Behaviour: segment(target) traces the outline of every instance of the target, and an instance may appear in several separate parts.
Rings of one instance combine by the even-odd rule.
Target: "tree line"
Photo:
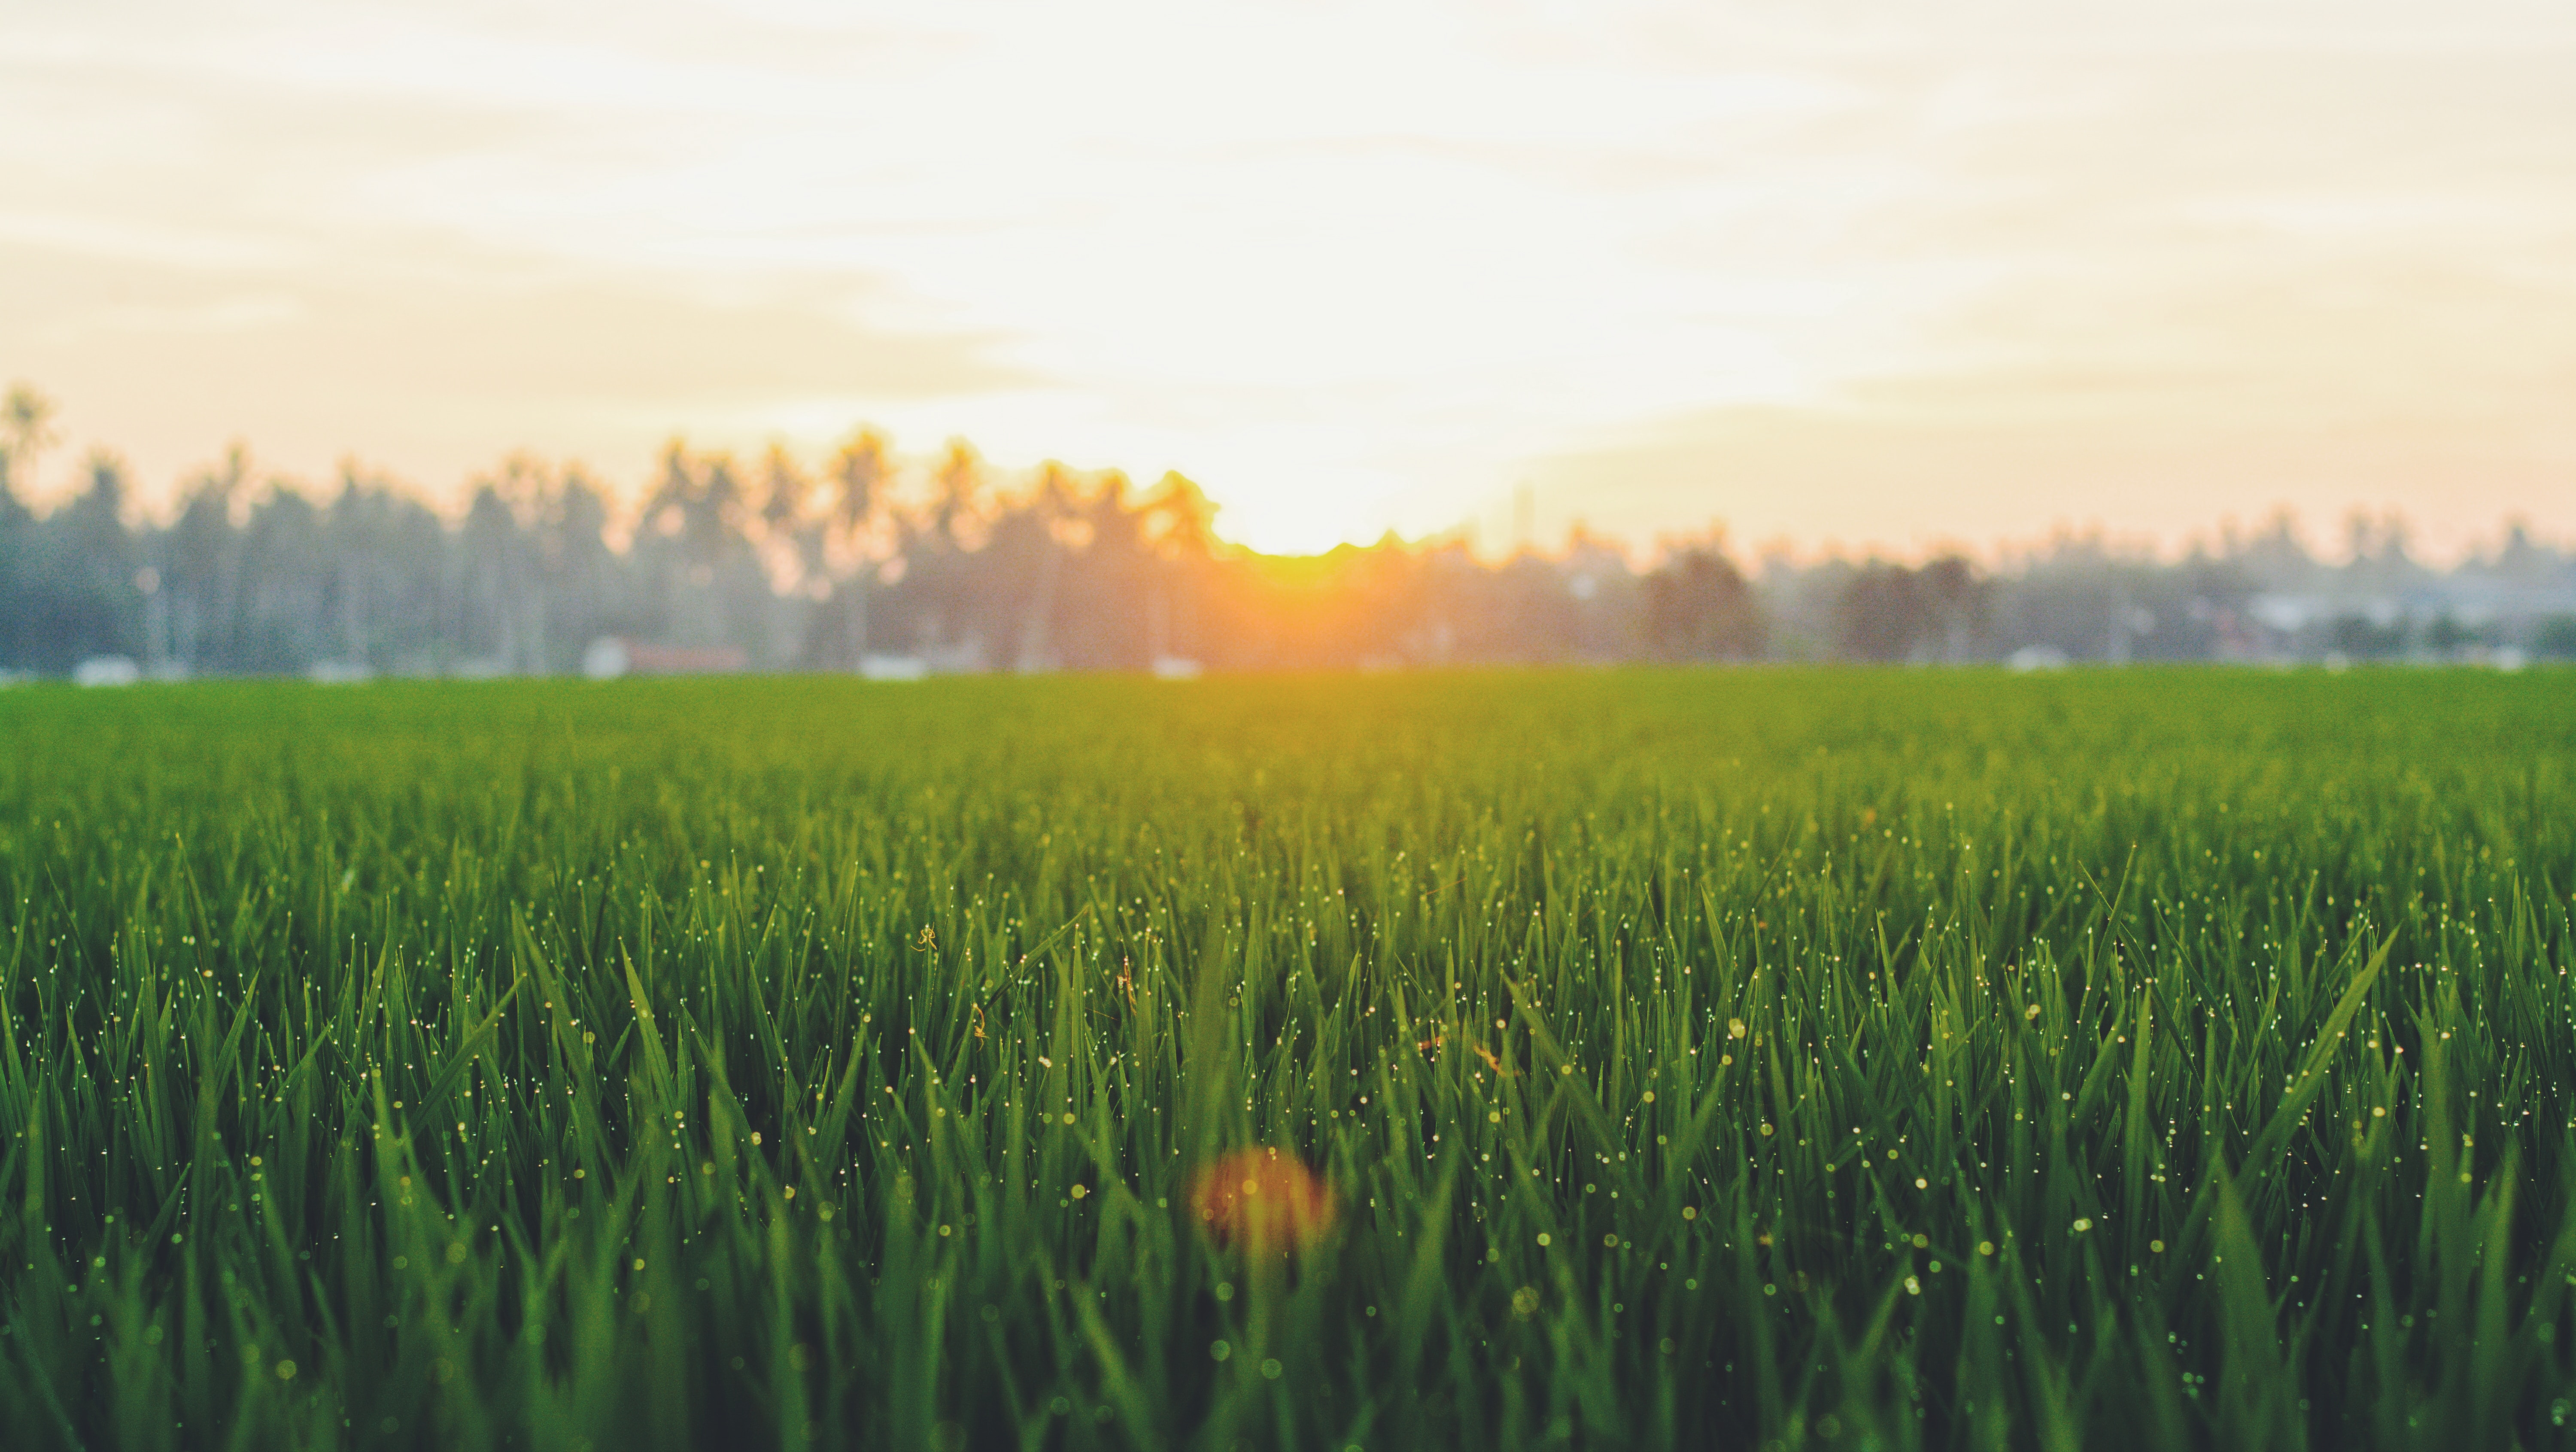
[[[1666,542],[1649,561],[1577,529],[1560,550],[1483,558],[1461,537],[1347,547],[1310,557],[1263,556],[1225,544],[1203,490],[1175,472],[1141,489],[1117,470],[1078,471],[1056,463],[1007,477],[961,440],[912,469],[872,430],[810,464],[777,446],[755,461],[672,443],[632,511],[583,469],[515,456],[473,483],[461,514],[445,517],[407,488],[351,464],[319,492],[261,475],[239,446],[183,482],[167,518],[143,517],[121,460],[93,450],[68,498],[40,513],[23,486],[54,439],[48,402],[22,385],[0,405],[0,670],[59,675],[86,658],[123,657],[165,674],[569,673],[603,637],[650,643],[751,670],[851,670],[881,661],[939,670],[1274,668],[1589,660],[2102,660],[2576,652],[2576,559],[2511,528],[2501,548],[2443,572],[2412,562],[2400,522],[2359,523],[2349,560],[2328,564],[2306,550],[2288,519],[2171,562],[2069,535],[1987,570],[1955,552],[1919,564],[1767,554],[1745,565],[1718,534]]]

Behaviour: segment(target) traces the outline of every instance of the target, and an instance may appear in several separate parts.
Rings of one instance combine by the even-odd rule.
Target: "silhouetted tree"
[[[841,604],[846,644],[845,663],[856,667],[869,650],[869,602],[875,588],[878,565],[871,536],[878,509],[880,492],[889,474],[889,447],[883,435],[863,428],[838,450],[830,468],[833,487],[832,518],[848,564],[834,584],[833,595]]]
[[[1845,586],[1835,610],[1837,647],[1844,656],[1864,661],[1893,662],[1909,659],[1920,636],[1922,603],[1916,574],[1901,566],[1872,559]]]
[[[1918,662],[1986,660],[2027,647],[2072,660],[2345,653],[2461,659],[2562,648],[2555,620],[2576,613],[2576,559],[2513,524],[2494,552],[2442,573],[2412,559],[2402,519],[2358,517],[2346,563],[2317,561],[2286,514],[2170,563],[2090,535],[2061,535],[1990,577],[1956,553],[1913,567],[1830,556],[1804,565],[1772,546],[1752,581],[1715,539],[1673,544],[1642,574],[1618,544],[1574,530],[1560,553],[1481,561],[1463,537],[1342,547],[1314,557],[1265,557],[1224,544],[1205,492],[1175,472],[1139,498],[1124,476],[1048,463],[1023,476],[997,474],[964,439],[950,439],[906,494],[884,437],[857,432],[813,475],[783,446],[771,445],[748,478],[729,456],[672,443],[631,521],[580,471],[517,455],[473,483],[460,517],[444,520],[407,489],[344,463],[326,507],[286,480],[260,480],[241,445],[185,481],[166,524],[136,518],[128,472],[112,454],[92,452],[79,486],[48,511],[27,502],[35,463],[53,441],[51,403],[23,384],[0,400],[0,668],[62,670],[84,655],[115,652],[200,672],[285,672],[334,661],[377,670],[570,670],[597,635],[732,649],[754,667],[855,667],[871,647],[923,650],[941,667],[1139,669],[1175,656],[1219,667],[1655,658],[1690,661],[1821,657]]]
[[[1648,576],[1644,584],[1647,635],[1656,653],[1667,660],[1746,660],[1760,657],[1765,643],[1761,617],[1748,582],[1716,543],[1685,547]]]
[[[1836,606],[1836,639],[1842,655],[1872,661],[1964,661],[1978,658],[1984,647],[1992,601],[1991,589],[1962,555],[1946,554],[1915,570],[1873,558],[1846,583]]]

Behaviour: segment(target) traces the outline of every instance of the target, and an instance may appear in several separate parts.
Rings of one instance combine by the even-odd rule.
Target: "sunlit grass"
[[[1874,1446],[2564,1445],[2576,1241],[2575,692],[2566,676],[2112,674],[2039,679],[1917,672],[1555,675],[1306,680],[254,686],[0,695],[0,1421],[14,1446],[1640,1446],[1699,1441]],[[1249,1147],[1277,1148],[1325,1179],[1334,1205],[1215,1237],[1200,1171]]]

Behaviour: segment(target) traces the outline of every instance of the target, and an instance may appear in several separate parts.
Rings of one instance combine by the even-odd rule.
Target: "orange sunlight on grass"
[[[1335,1201],[1327,1185],[1295,1157],[1267,1147],[1230,1153],[1200,1169],[1189,1200],[1203,1231],[1219,1246],[1258,1255],[1313,1250],[1331,1233],[1336,1217]]]

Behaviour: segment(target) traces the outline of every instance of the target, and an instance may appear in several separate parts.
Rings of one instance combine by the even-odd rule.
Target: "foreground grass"
[[[2138,674],[2028,680],[1965,674],[1702,674],[1235,681],[244,686],[0,697],[0,1418],[12,1447],[1364,1447],[1733,1444],[1906,1447],[2567,1445],[2576,1264],[2576,683],[2563,676]],[[1341,1214],[1325,1244],[1293,1257],[1214,1248],[1187,1213],[1192,1169],[1252,1143],[1291,1149],[1330,1180]]]

